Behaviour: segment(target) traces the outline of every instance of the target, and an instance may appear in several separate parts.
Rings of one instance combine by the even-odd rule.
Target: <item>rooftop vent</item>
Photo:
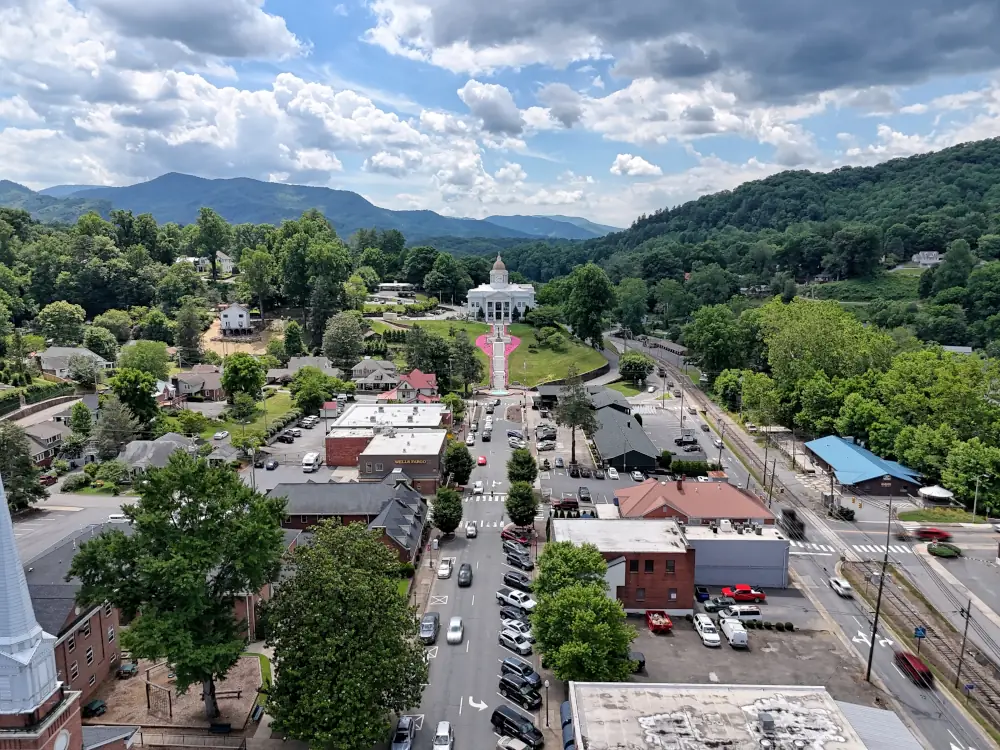
[[[768,712],[760,712],[758,715],[758,719],[761,730],[766,733],[774,732],[775,728],[775,724],[773,716]]]
[[[726,533],[730,533],[733,531],[733,527],[731,521],[727,519],[722,519],[719,523],[719,528],[721,532]]]
[[[757,526],[755,527],[755,531],[756,535],[761,536],[762,536],[762,526]]]

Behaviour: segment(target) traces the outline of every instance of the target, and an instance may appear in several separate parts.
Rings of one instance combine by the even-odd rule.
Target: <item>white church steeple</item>
[[[0,715],[12,715],[29,713],[39,708],[59,687],[55,658],[53,651],[56,638],[42,630],[35,617],[23,568],[15,544],[14,530],[2,481],[0,477]]]

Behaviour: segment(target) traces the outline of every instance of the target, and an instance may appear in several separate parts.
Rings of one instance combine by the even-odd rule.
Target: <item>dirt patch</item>
[[[220,340],[220,322],[217,318],[212,323],[210,327],[202,336],[202,348],[207,351],[213,351],[221,356],[225,356],[238,352],[249,353],[255,355],[261,355],[266,353],[267,345],[272,337],[281,337],[283,329],[283,321],[278,320],[270,322],[267,329],[250,341],[241,341],[235,338],[228,338]]]
[[[185,694],[178,694],[167,665],[140,660],[139,675],[127,680],[109,679],[93,697],[106,701],[108,712],[94,721],[99,724],[131,724],[143,726],[186,727],[205,729],[211,723],[205,718],[200,685],[192,685]],[[213,721],[220,723],[230,723],[235,730],[243,727],[257,699],[257,690],[262,684],[259,658],[255,656],[240,657],[226,679],[215,683],[221,716]],[[151,713],[147,707],[146,674],[152,684],[151,693],[154,709],[159,705],[163,712]],[[172,719],[167,712],[167,694],[168,690],[172,707]]]

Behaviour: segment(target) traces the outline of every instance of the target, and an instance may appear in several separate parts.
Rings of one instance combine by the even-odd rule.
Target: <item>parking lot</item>
[[[266,491],[283,482],[303,482],[302,459],[308,452],[318,452],[325,457],[325,430],[321,421],[314,429],[301,429],[302,436],[296,438],[292,444],[276,442],[266,448],[267,453],[278,460],[279,466],[274,470],[256,469],[252,478],[250,469],[243,471],[244,481],[248,484],[255,480],[257,488]],[[324,465],[318,471],[305,475],[310,480],[316,482],[329,482],[335,469]]]

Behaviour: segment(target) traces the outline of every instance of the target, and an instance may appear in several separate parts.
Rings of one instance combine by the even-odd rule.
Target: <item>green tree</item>
[[[734,292],[736,286],[733,276],[724,269],[717,263],[710,263],[699,269],[692,271],[685,284],[685,291],[704,305],[717,305],[726,302]]]
[[[164,312],[158,309],[149,311],[142,319],[138,327],[138,338],[162,342],[168,345],[172,345],[174,341],[174,325],[169,319]]]
[[[519,526],[531,526],[537,513],[538,507],[538,500],[529,482],[512,480],[505,503],[505,509],[508,516],[513,523]]]
[[[738,326],[736,317],[727,305],[717,304],[700,308],[695,312],[691,323],[684,327],[683,338],[685,344],[691,351],[689,357],[702,371],[712,374],[716,374],[726,369],[738,368],[743,364],[740,360],[738,349],[732,345],[738,338]]]
[[[47,491],[38,481],[39,470],[32,462],[29,438],[21,426],[11,421],[1,421],[0,426],[0,477],[9,509],[13,512],[27,509],[31,505],[47,496]]]
[[[344,311],[332,317],[327,325],[323,337],[323,353],[336,366],[345,371],[350,370],[362,357],[364,350],[364,343],[363,332],[357,315]]]
[[[569,276],[569,293],[564,305],[565,316],[575,335],[582,340],[588,341],[595,346],[602,346],[602,320],[611,310],[615,302],[615,290],[605,271],[593,263],[587,263],[576,268]]]
[[[512,451],[510,459],[507,462],[507,474],[509,482],[522,482],[533,483],[538,475],[538,468],[534,458],[527,449],[516,449]]]
[[[70,414],[69,425],[72,433],[85,437],[89,437],[93,427],[93,422],[91,410],[86,404],[81,401],[76,403],[71,407]]]
[[[237,392],[232,397],[229,412],[234,421],[242,423],[248,423],[252,421],[258,412],[258,403],[256,399],[248,393],[244,392]]]
[[[103,368],[99,367],[95,358],[87,355],[76,354],[71,356],[68,361],[68,370],[69,378],[84,388],[96,389],[97,384],[99,383],[103,372]]]
[[[256,401],[262,399],[262,390],[266,380],[266,373],[258,360],[253,355],[243,352],[237,352],[226,358],[221,381],[222,387],[226,392],[231,404],[236,393],[245,393]]]
[[[305,353],[305,347],[303,342],[302,329],[300,325],[295,321],[291,321],[285,326],[283,343],[284,347],[284,353],[286,358],[301,356]]]
[[[211,265],[213,282],[218,280],[218,253],[225,253],[230,250],[233,237],[231,226],[211,208],[201,207],[197,221],[198,243],[201,256],[208,258]]]
[[[309,302],[309,329],[311,337],[312,346],[321,347],[325,331],[334,315],[344,307],[344,289],[342,284],[325,277],[320,277],[315,279]]]
[[[619,373],[623,377],[635,383],[644,382],[648,376],[652,373],[655,367],[655,361],[648,355],[639,351],[632,350],[624,353],[620,356],[618,365]]]
[[[194,302],[188,302],[178,310],[175,321],[175,337],[181,366],[186,367],[201,361],[202,357],[201,338],[203,328],[200,314],[198,308]]]
[[[617,288],[617,298],[616,317],[622,327],[636,334],[641,333],[644,329],[644,322],[647,311],[648,290],[644,281],[638,278],[623,278]]]
[[[596,546],[592,544],[577,545],[569,541],[547,542],[538,558],[537,563],[538,571],[532,587],[533,594],[538,600],[555,595],[560,591],[570,586],[594,584],[600,586],[605,586],[604,579],[607,569],[607,563]]]
[[[479,356],[479,350],[469,338],[467,332],[463,330],[457,330],[451,345],[451,374],[463,385],[464,393],[468,395],[470,385],[481,382],[485,376],[485,366]]]
[[[263,246],[244,252],[239,262],[240,276],[240,284],[245,290],[247,295],[257,301],[259,307],[262,324],[265,318],[265,299],[274,293],[278,271],[277,265],[271,253]]]
[[[591,399],[574,366],[570,366],[566,387],[560,396],[555,411],[555,420],[560,425],[571,429],[571,463],[576,463],[575,450],[577,429],[583,429],[586,434],[594,433],[598,425]]]
[[[345,304],[348,309],[363,310],[366,301],[368,296],[368,289],[364,279],[359,274],[353,274],[347,281],[343,282],[344,293],[345,297]]]
[[[431,521],[435,527],[447,535],[452,534],[462,521],[462,501],[460,495],[454,490],[447,487],[442,487],[437,490],[432,512]]]
[[[118,355],[118,344],[117,340],[112,332],[102,327],[91,326],[86,329],[83,340],[83,346],[93,352],[99,355],[109,362],[115,362]]]
[[[75,346],[80,344],[83,339],[86,314],[81,306],[62,300],[47,304],[39,313],[35,322],[41,334],[55,346]]]
[[[115,309],[110,309],[94,318],[93,325],[109,330],[115,337],[119,344],[125,344],[131,337],[133,322],[127,311]]]
[[[131,369],[119,369],[110,382],[112,392],[128,409],[141,425],[147,425],[157,417],[159,408],[154,395],[156,383],[156,379],[148,373]]]
[[[373,267],[362,265],[357,268],[356,273],[364,282],[368,292],[374,292],[378,290],[380,281],[380,277],[378,273]]]
[[[334,394],[333,386],[330,378],[317,368],[311,367],[302,367],[290,383],[290,389],[297,407],[305,414],[318,414],[324,403],[331,399]]]
[[[532,629],[538,648],[544,655],[556,678],[564,681],[613,682],[626,680],[633,670],[633,663],[628,660],[629,646],[636,636],[636,630],[627,624],[624,610],[620,601],[607,597],[606,582],[584,585],[569,585],[540,600],[532,617]]]
[[[274,729],[284,736],[316,746],[352,750],[367,750],[385,739],[390,729],[390,716],[403,713],[419,705],[423,685],[428,681],[428,664],[418,639],[416,620],[405,598],[397,592],[398,559],[379,539],[380,532],[366,530],[362,524],[341,525],[325,521],[314,528],[310,544],[297,546],[287,566],[287,574],[268,608],[268,645],[274,648],[273,666],[280,677],[270,688],[267,705]],[[350,700],[330,700],[330,696],[351,696]]]
[[[99,468],[95,478],[115,488],[124,483],[128,480],[130,473],[129,467],[123,460],[116,459],[103,462]]]
[[[438,384],[445,384],[449,382],[451,363],[451,348],[444,337],[428,332],[420,326],[416,325],[406,333],[404,353],[408,369],[418,369],[426,373],[433,373],[437,378]]]
[[[219,716],[215,685],[234,666],[245,649],[244,623],[233,615],[235,601],[250,591],[257,591],[276,578],[283,549],[281,524],[284,514],[284,499],[270,498],[253,490],[231,469],[210,467],[207,462],[179,451],[172,454],[166,468],[148,470],[137,503],[123,508],[131,523],[131,535],[113,529],[81,545],[66,578],[79,577],[81,585],[77,601],[89,607],[108,602],[120,609],[131,624],[122,634],[122,644],[136,658],[168,661],[175,676],[178,691],[200,683],[208,720]]]
[[[452,414],[454,423],[460,423],[465,413],[466,405],[462,397],[455,393],[449,393],[441,398],[441,403],[450,409]]]
[[[461,486],[467,483],[475,465],[467,446],[461,441],[451,441],[446,449],[443,465],[446,476],[450,475],[454,483]]]
[[[209,429],[211,422],[204,414],[188,409],[181,409],[175,416],[183,434],[190,436],[197,436]]]
[[[964,287],[978,260],[972,252],[968,243],[961,238],[951,243],[941,262],[935,270],[932,289],[935,294],[952,287]]]
[[[404,272],[407,282],[418,286],[422,284],[434,265],[438,255],[438,251],[431,247],[419,246],[408,250],[406,257]]]
[[[665,278],[658,282],[653,292],[657,312],[661,315],[664,326],[669,327],[672,322],[680,320],[686,320],[691,313],[699,307],[698,301],[690,293],[686,291],[681,283],[673,279]]]
[[[957,442],[951,447],[942,475],[942,484],[955,493],[956,498],[971,510],[975,499],[977,513],[994,516],[1000,513],[1000,448],[986,444],[977,436],[969,440]],[[975,497],[978,485],[978,499]]]
[[[155,380],[166,381],[169,376],[170,360],[166,344],[161,341],[137,340],[122,349],[119,359],[119,368],[135,370],[150,374]]]
[[[138,421],[129,409],[113,394],[103,402],[100,417],[93,432],[96,451],[99,458],[103,460],[108,460],[116,457],[124,445],[134,439],[140,428]]]
[[[439,253],[436,257],[432,267],[424,277],[422,285],[425,290],[433,293],[441,299],[449,298],[453,303],[465,296],[472,283],[471,279],[451,253]]]

